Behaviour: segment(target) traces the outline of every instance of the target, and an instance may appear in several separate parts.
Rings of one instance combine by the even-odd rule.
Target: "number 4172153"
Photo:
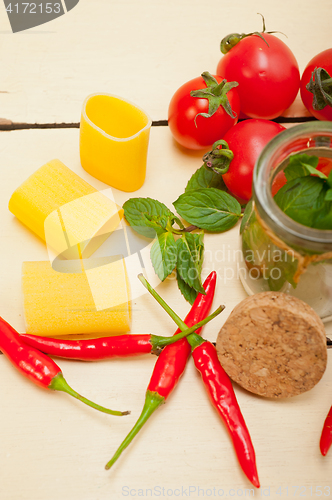
[[[12,13],[30,14],[43,13],[51,14],[52,13],[57,14],[61,12],[61,4],[57,2],[55,3],[49,2],[45,4],[39,3],[41,4],[35,3],[20,3],[22,4],[17,3],[15,4],[9,3],[6,9],[7,12]]]

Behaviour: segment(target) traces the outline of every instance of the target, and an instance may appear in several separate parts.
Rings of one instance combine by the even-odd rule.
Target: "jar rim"
[[[279,133],[265,146],[256,162],[253,177],[253,196],[259,211],[264,211],[274,229],[278,228],[286,238],[293,240],[297,244],[301,243],[317,245],[318,244],[332,244],[332,230],[326,230],[311,228],[295,221],[285,214],[278,206],[273,198],[271,190],[271,166],[274,165],[283,149],[287,145],[291,145],[295,140],[308,137],[308,140],[326,135],[332,140],[332,122],[324,121],[314,121],[297,125]]]

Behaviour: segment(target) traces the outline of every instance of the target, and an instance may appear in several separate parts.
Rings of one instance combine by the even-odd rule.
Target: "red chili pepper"
[[[192,347],[192,356],[196,367],[201,374],[204,383],[212,403],[215,407],[225,423],[230,434],[241,467],[245,474],[255,487],[260,488],[256,464],[255,453],[250,436],[235,395],[230,379],[220,364],[215,347],[210,342],[206,341],[195,334],[188,336],[188,341]]]
[[[124,450],[129,444],[152,414],[161,404],[165,402],[183,373],[189,356],[191,351],[191,348],[186,339],[182,339],[164,349],[158,358],[146,393],[145,403],[141,415],[132,429],[122,443],[112,458],[104,468],[109,469],[114,464]],[[199,294],[185,320],[186,327],[190,327],[207,316],[213,301],[216,282],[216,273],[212,272],[205,281],[203,286],[205,290],[206,294]],[[175,333],[176,334],[182,330],[178,329]]]
[[[233,442],[241,467],[249,479],[256,487],[260,487],[257,472],[255,454],[249,433],[239,407],[229,378],[221,366],[214,346],[209,342],[201,338],[195,334],[190,334],[186,340],[193,349],[193,356],[197,369],[201,372],[203,380],[214,405],[222,417],[226,424],[231,435]],[[182,331],[186,329],[186,325],[149,284],[143,277],[141,280],[144,285],[171,317]]]
[[[126,411],[126,412],[115,411],[105,408],[94,403],[80,395],[70,387],[64,378],[60,368],[52,359],[38,350],[28,346],[22,342],[19,334],[5,320],[0,317],[0,349],[20,372],[40,387],[66,392],[77,399],[90,406],[102,412],[114,415],[122,416],[131,413]]]
[[[175,342],[194,332],[222,312],[221,306],[212,314],[192,327],[171,337],[156,336],[151,334],[125,335],[88,340],[75,340],[57,339],[26,334],[20,336],[23,342],[45,353],[63,358],[90,361],[105,359],[110,359],[116,357],[126,357],[149,353],[159,354],[162,348]]]
[[[324,423],[320,441],[320,449],[323,456],[325,456],[331,446],[332,442],[332,407],[331,407],[329,412]]]

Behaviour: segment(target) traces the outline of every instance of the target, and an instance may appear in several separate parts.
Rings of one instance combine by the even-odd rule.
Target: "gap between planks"
[[[27,129],[65,129],[80,128],[80,122],[64,123],[25,123],[13,122],[10,120],[0,118],[0,131],[26,130]],[[313,117],[309,117],[279,117],[271,121],[282,124],[301,123],[312,121],[318,121]],[[168,120],[156,120],[152,122],[152,126],[168,126]],[[240,122],[246,119],[240,119],[239,122]]]

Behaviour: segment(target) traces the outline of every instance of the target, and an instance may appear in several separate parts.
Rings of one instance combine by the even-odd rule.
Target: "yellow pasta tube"
[[[24,182],[12,195],[9,202],[9,210],[24,224],[32,231],[47,243],[48,247],[52,248],[56,255],[62,255],[67,258],[77,258],[90,256],[119,224],[123,216],[123,210],[102,193],[98,191],[58,160],[52,160],[40,168]]]
[[[124,259],[120,256],[109,258],[93,258],[86,260],[57,262],[57,267],[60,271],[54,270],[49,261],[31,262],[24,262],[22,270],[22,282],[26,328],[27,333],[45,336],[57,336],[83,334],[93,337],[124,334],[130,330],[131,316],[130,293]]]
[[[115,188],[128,192],[136,191],[143,185],[145,178],[147,157],[151,120],[145,112],[125,99],[109,94],[94,94],[87,97],[83,105],[80,128],[80,154],[82,167],[93,176]]]

